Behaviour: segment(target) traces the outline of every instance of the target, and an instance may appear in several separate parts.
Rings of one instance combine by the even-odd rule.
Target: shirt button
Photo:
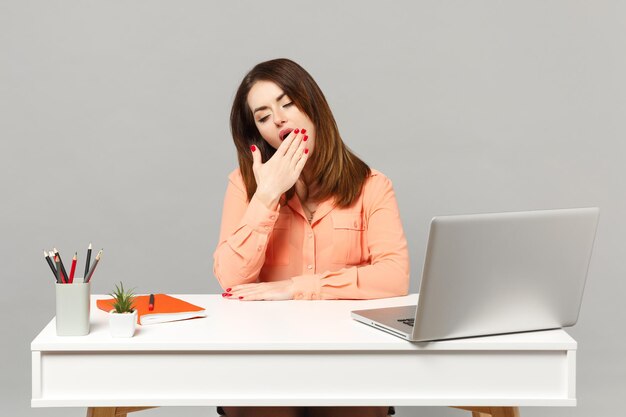
[[[270,228],[269,226],[265,226],[264,228],[267,232],[268,230],[269,232]]]
[[[312,265],[308,265],[307,267],[309,270],[313,268],[313,266]]]
[[[277,218],[275,217],[277,216],[274,215],[270,216],[271,221],[272,220],[275,220]]]
[[[258,246],[257,250],[260,251],[262,251],[262,246]]]
[[[314,237],[313,236],[313,233],[309,233],[308,236],[310,238]]]

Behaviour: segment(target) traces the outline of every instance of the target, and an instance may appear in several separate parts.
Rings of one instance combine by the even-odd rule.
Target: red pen
[[[69,283],[73,283],[74,276],[77,262],[77,254],[76,252],[72,260],[71,269],[69,279]]]
[[[149,311],[153,311],[154,309],[154,294],[150,294],[149,299]]]

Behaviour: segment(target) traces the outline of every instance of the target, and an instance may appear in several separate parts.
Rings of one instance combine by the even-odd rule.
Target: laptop
[[[410,341],[431,341],[560,328],[574,325],[578,318],[599,217],[599,208],[583,208],[433,217],[431,224],[417,305],[351,311],[352,318],[358,321]]]

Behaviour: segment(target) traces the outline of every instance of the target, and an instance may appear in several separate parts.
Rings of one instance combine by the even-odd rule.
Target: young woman
[[[328,103],[316,82],[301,66],[287,59],[277,59],[258,64],[245,76],[236,94],[231,112],[231,130],[238,154],[239,168],[231,173],[225,197],[219,243],[214,255],[214,273],[224,290],[223,297],[240,302],[263,300],[368,299],[407,295],[409,286],[409,260],[407,246],[391,181],[381,173],[372,169],[349,150],[343,142]],[[384,407],[223,407],[227,416],[297,416],[386,416],[389,409]]]

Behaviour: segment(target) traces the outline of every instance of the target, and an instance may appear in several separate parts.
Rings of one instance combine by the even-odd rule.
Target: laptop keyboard
[[[407,318],[403,319],[399,319],[396,321],[401,322],[412,327],[414,326],[414,318]]]

